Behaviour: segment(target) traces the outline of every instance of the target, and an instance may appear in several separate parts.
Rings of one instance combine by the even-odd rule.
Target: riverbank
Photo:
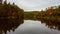
[[[44,20],[48,20],[53,21],[60,22],[60,4],[59,6],[47,8],[44,12],[44,10],[38,11],[29,11],[31,12],[27,11],[29,12],[24,12],[24,19],[28,19],[35,20],[39,20],[43,19]],[[57,7],[59,8],[56,8]]]

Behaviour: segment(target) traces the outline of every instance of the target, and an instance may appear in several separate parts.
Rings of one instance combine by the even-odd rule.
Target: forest
[[[21,18],[24,14],[23,15],[24,11],[24,10],[20,8],[16,5],[14,4],[16,3],[10,4],[10,1],[8,4],[5,0],[4,3],[5,4],[0,4],[0,19],[6,18],[10,19],[8,18],[18,18],[18,15],[20,17],[21,15]]]
[[[15,31],[15,30],[20,24],[22,24],[24,21],[23,20],[24,19],[24,10],[20,8],[17,5],[15,5],[15,3],[12,4],[10,4],[10,2],[8,3],[5,0],[3,4],[2,3],[0,3],[0,34],[6,33],[5,34],[7,34],[7,31],[9,31],[10,32],[10,30]],[[1,2],[1,1],[0,1]]]
[[[43,20],[41,19],[46,20],[53,21],[60,22],[60,5],[56,6],[54,6],[46,8],[45,10],[37,11],[25,12],[24,13],[24,19],[30,19],[39,20]]]

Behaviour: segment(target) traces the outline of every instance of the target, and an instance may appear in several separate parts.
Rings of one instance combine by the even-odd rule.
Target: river
[[[24,20],[24,23],[20,25],[16,28],[14,32],[13,31],[9,32],[7,30],[7,34],[60,34],[60,31],[56,29],[48,28],[48,27],[45,23],[41,23],[41,21],[31,20]]]

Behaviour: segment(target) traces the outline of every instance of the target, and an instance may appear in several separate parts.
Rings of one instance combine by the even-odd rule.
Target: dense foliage
[[[24,12],[24,19],[29,20],[37,20],[42,22],[40,23],[44,23],[48,28],[52,29],[56,30],[55,29],[60,31],[60,6],[55,6],[47,8],[46,8],[45,12],[44,10],[38,11],[29,11],[31,12],[27,11],[29,12]]]
[[[0,17],[13,17],[11,18],[23,15],[25,14],[23,14],[24,10],[19,8],[17,5],[8,3],[7,5],[6,3],[1,5],[0,6]]]
[[[59,6],[55,6],[47,8],[45,9],[47,10],[36,11],[30,12],[26,12],[24,13],[25,17],[24,15],[25,19],[34,19],[41,20],[42,19],[47,20],[60,22],[60,4]]]
[[[23,20],[24,18],[23,19],[24,15],[24,10],[20,8],[16,5],[14,3],[12,4],[8,3],[8,5],[5,0],[4,4],[0,4],[0,34],[3,34],[3,32],[6,34],[7,34],[7,31],[11,32],[9,31],[12,30],[14,31],[18,26],[24,22]]]

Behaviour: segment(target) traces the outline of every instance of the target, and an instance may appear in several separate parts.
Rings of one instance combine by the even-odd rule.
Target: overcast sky
[[[18,4],[18,6],[26,11],[29,10],[35,10],[33,11],[37,10],[35,11],[39,10],[44,9],[48,7],[53,6],[60,5],[60,0],[8,0],[6,1],[13,3],[14,1],[17,6]]]

